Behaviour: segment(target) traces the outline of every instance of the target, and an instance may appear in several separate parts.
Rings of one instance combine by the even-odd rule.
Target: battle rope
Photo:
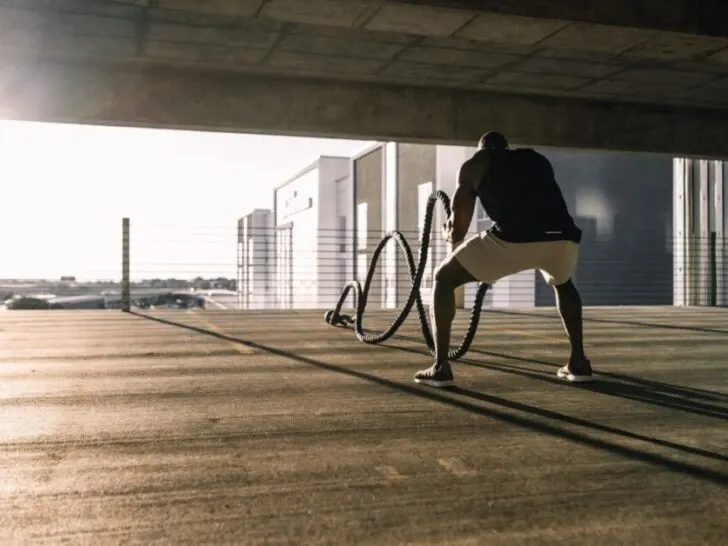
[[[430,353],[434,355],[435,351],[433,336],[421,297],[420,288],[426,264],[429,249],[434,207],[438,198],[442,203],[447,218],[451,212],[450,200],[447,194],[438,190],[429,196],[426,206],[424,228],[421,237],[418,262],[415,266],[413,254],[410,247],[402,233],[398,231],[387,233],[374,250],[363,288],[358,280],[347,282],[334,310],[325,312],[325,320],[329,325],[345,327],[350,324],[354,324],[354,331],[360,341],[371,344],[378,344],[392,337],[405,321],[414,304],[416,304],[421,330]],[[405,305],[390,326],[382,332],[375,334],[365,334],[363,327],[363,319],[370,287],[381,252],[390,239],[394,239],[405,254],[411,280],[410,292]],[[456,360],[463,357],[470,347],[478,326],[483,301],[488,286],[481,283],[476,294],[468,327],[461,344],[456,349],[448,351],[449,360]],[[353,288],[355,296],[355,318],[340,313],[345,299]]]

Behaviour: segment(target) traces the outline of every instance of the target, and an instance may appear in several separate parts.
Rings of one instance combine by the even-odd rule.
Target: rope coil
[[[392,337],[402,325],[416,303],[421,330],[430,354],[435,355],[435,344],[421,296],[420,288],[429,252],[434,208],[438,199],[442,204],[447,218],[451,213],[450,199],[445,192],[438,190],[430,195],[426,204],[424,226],[421,237],[418,261],[415,266],[413,253],[406,239],[401,232],[395,230],[386,234],[374,250],[363,288],[358,280],[349,281],[345,286],[335,308],[326,312],[324,318],[327,323],[333,326],[344,327],[353,324],[356,336],[360,341],[370,344],[378,344]],[[405,255],[411,280],[410,290],[406,303],[390,326],[381,332],[373,334],[364,333],[363,320],[370,288],[381,252],[391,239],[395,240]],[[483,300],[489,285],[480,282],[475,298],[467,330],[461,343],[457,348],[449,350],[448,358],[453,361],[461,358],[465,355],[473,341],[479,322]],[[341,309],[351,289],[355,292],[355,317],[341,313]]]

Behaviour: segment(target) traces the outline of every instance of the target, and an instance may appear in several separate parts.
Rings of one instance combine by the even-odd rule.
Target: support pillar
[[[383,207],[382,213],[384,232],[390,232],[396,230],[398,226],[398,156],[399,148],[397,142],[388,142],[384,145],[383,156],[383,178],[382,183]],[[383,284],[385,288],[383,296],[382,307],[389,309],[397,307],[398,290],[398,243],[390,241],[384,251]]]
[[[726,258],[725,254],[726,200],[726,162],[697,159],[675,158],[673,164],[674,212],[674,237],[673,250],[674,272],[674,306],[695,306],[728,305],[728,295],[725,284],[726,278],[724,270]]]

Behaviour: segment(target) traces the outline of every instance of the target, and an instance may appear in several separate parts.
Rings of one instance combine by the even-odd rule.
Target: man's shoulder
[[[488,153],[484,150],[477,150],[472,157],[464,162],[461,168],[461,172],[462,176],[459,177],[459,183],[466,185],[475,193],[478,189],[489,168],[489,158]]]

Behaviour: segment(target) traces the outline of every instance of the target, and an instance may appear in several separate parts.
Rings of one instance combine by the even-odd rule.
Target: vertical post
[[[122,270],[121,293],[121,310],[125,312],[129,312],[131,308],[130,287],[130,223],[129,218],[123,218],[122,225]]]
[[[709,276],[710,274],[709,283],[709,300],[708,305],[713,307],[717,306],[717,266],[716,243],[716,231],[711,231],[710,236],[709,253],[708,257],[709,263]]]

